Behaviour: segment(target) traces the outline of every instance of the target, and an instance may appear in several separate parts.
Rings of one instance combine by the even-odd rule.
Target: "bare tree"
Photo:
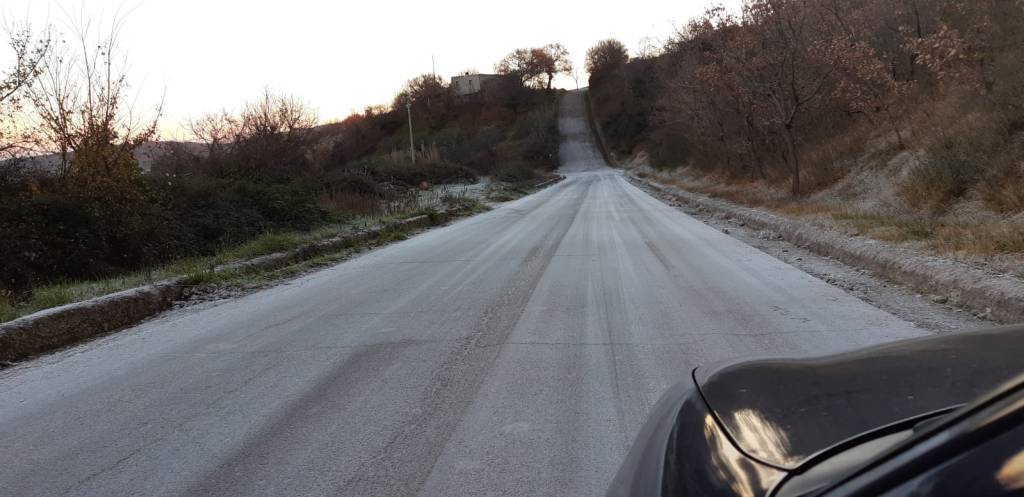
[[[641,39],[638,45],[638,48],[636,54],[636,58],[644,60],[649,59],[653,59],[663,54],[663,48],[661,43],[657,39],[648,36]]]
[[[133,153],[138,146],[155,137],[162,104],[151,113],[138,113],[128,96],[127,62],[119,46],[119,36],[126,19],[118,13],[106,28],[81,15],[72,24],[72,41],[60,40],[61,48],[51,51],[44,64],[41,77],[36,80],[29,93],[41,124],[41,129],[51,149],[60,155],[60,175],[77,177],[88,182],[125,180],[138,175],[138,165]]]
[[[187,126],[193,137],[206,145],[208,153],[211,157],[220,155],[226,146],[232,143],[238,133],[238,119],[223,110],[217,113],[208,114],[200,118],[189,121]]]
[[[763,121],[758,117],[756,97],[733,67],[743,55],[737,52],[745,34],[740,20],[721,7],[714,7],[707,10],[703,16],[693,20],[682,28],[673,41],[672,62],[664,68],[665,90],[659,100],[657,113],[661,122],[668,125],[685,127],[694,148],[698,148],[705,161],[723,165],[731,174],[749,168],[756,178],[764,179],[765,131]]]
[[[30,25],[13,25],[7,27],[6,31],[13,61],[12,65],[0,73],[0,161],[6,166],[26,149],[32,139],[22,123],[18,123],[18,115],[22,113],[26,91],[41,74],[43,63],[51,49],[51,39],[49,31],[34,35]]]
[[[782,136],[785,149],[785,158],[790,168],[792,195],[801,194],[801,181],[799,125],[810,107],[830,92],[834,68],[825,61],[816,46],[811,0],[752,0],[745,6],[743,34],[726,54],[730,71],[734,73],[745,87],[755,95],[756,115]]]
[[[228,172],[234,175],[264,181],[285,180],[309,168],[310,162],[307,153],[313,138],[311,130],[318,122],[317,113],[304,102],[294,96],[265,89],[260,97],[246,104],[237,120],[232,141],[231,156],[233,170]]]
[[[313,164],[309,156],[316,138],[313,132],[319,121],[316,112],[301,100],[293,96],[266,88],[259,97],[246,103],[238,116],[221,110],[190,121],[188,127],[194,138],[204,144],[208,153],[197,161],[203,173],[219,177],[273,182],[286,180],[307,170]]]
[[[316,114],[309,106],[299,99],[291,95],[280,93],[274,93],[266,88],[260,97],[246,105],[241,115],[241,130],[246,138],[277,135],[283,135],[287,136],[308,130],[317,124],[318,118]]]
[[[538,49],[533,49],[533,57],[541,72],[547,76],[546,88],[550,90],[552,87],[554,77],[559,74],[571,75],[573,70],[571,61],[568,50],[562,45],[557,43],[552,43]]]

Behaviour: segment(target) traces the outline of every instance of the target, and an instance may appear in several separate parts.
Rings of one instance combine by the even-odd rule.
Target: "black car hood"
[[[910,340],[823,358],[795,360],[757,360],[716,368],[697,370],[695,377],[701,393],[721,425],[738,447],[754,459],[784,469],[794,469],[814,454],[844,440],[882,426],[922,414],[969,402],[1024,370],[1024,328],[1015,327]]]

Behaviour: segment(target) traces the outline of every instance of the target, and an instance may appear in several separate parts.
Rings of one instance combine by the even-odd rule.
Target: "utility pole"
[[[416,159],[415,153],[415,149],[412,124],[411,109],[412,103],[411,99],[407,99],[406,104],[408,116],[409,131],[410,141],[410,153],[412,165],[415,165]]]

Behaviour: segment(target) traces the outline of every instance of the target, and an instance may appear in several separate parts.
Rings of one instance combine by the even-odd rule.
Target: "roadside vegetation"
[[[472,197],[459,195],[455,192],[424,201],[419,209],[402,211],[395,215],[372,218],[360,218],[352,222],[330,223],[309,231],[269,232],[211,255],[181,259],[165,264],[108,277],[73,281],[62,281],[38,286],[28,295],[16,300],[6,299],[0,300],[0,322],[12,320],[31,313],[178,277],[185,277],[194,292],[212,292],[225,287],[256,287],[324,265],[328,261],[339,261],[363,250],[403,239],[412,229],[400,227],[390,227],[400,220],[420,216],[434,217],[441,215],[450,220],[484,212],[489,209],[484,203]],[[368,241],[348,245],[341,250],[333,251],[281,267],[265,268],[241,267],[237,269],[216,271],[220,266],[299,248],[319,242],[346,237],[353,238],[362,233],[384,227],[382,234]]]
[[[132,105],[127,66],[117,36],[123,19],[117,19],[102,32],[95,23],[83,22],[68,39],[53,29],[34,30],[24,25],[9,32],[14,64],[0,75],[0,320],[182,274],[191,274],[222,262],[267,254],[353,230],[427,212],[460,195],[458,185],[471,185],[486,177],[493,181],[480,198],[507,199],[550,176],[557,165],[557,92],[549,89],[550,76],[566,69],[564,49],[526,50],[525,66],[498,63],[506,76],[480,93],[460,96],[440,77],[425,74],[408,81],[390,105],[373,106],[340,122],[321,123],[309,104],[296,97],[269,89],[234,113],[221,112],[195,118],[188,124],[194,140],[187,142],[158,142],[160,106],[147,109]],[[413,123],[410,144],[409,112]]]
[[[810,0],[746,0],[738,13],[716,7],[685,25],[659,49],[633,57],[618,40],[602,41],[588,52],[592,107],[611,152],[622,163],[681,187],[796,216],[856,234],[915,246],[972,261],[994,262],[1004,270],[1019,274],[1024,250],[1024,70],[1024,4],[999,0],[861,0],[845,2]]]
[[[191,265],[188,272],[182,274],[188,287],[186,299],[194,300],[195,295],[213,295],[214,299],[226,295],[242,293],[261,288],[346,260],[355,255],[368,250],[406,239],[422,229],[395,222],[400,219],[392,219],[367,228],[378,228],[376,236],[361,240],[353,236],[357,234],[350,225],[341,227],[343,232],[322,229],[311,235],[286,237],[283,241],[274,241],[262,238],[249,243],[240,250],[245,256],[237,255],[204,261],[201,265]],[[230,263],[294,249],[303,249],[313,243],[333,240],[342,240],[340,248],[325,251],[317,255],[299,258],[293,262],[279,265],[231,265]],[[488,211],[488,206],[472,198],[466,197],[445,196],[441,210],[425,209],[417,214],[433,218],[443,215],[445,220],[452,220]]]

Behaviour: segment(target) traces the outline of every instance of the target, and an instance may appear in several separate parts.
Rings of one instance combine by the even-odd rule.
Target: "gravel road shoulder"
[[[932,332],[943,333],[986,327],[993,324],[983,314],[979,317],[970,311],[950,304],[943,297],[920,294],[904,286],[890,282],[876,276],[865,270],[847,265],[832,258],[822,256],[781,239],[779,235],[773,232],[754,229],[733,218],[689,205],[651,187],[646,183],[626,174],[629,181],[652,196],[719,230],[828,283],[868,303]]]

